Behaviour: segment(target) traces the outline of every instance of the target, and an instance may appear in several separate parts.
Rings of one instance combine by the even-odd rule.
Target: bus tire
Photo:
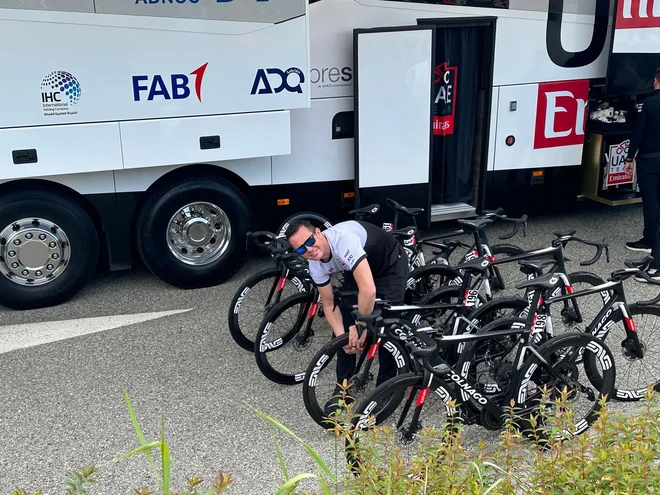
[[[238,271],[246,260],[246,235],[254,223],[248,200],[234,185],[218,177],[207,176],[191,178],[161,187],[149,194],[137,213],[135,227],[136,246],[141,258],[149,270],[163,281],[178,288],[191,289],[216,285],[228,279]]]
[[[99,253],[99,241],[96,227],[84,207],[73,199],[53,191],[39,188],[31,191],[24,190],[3,194],[0,201],[0,304],[13,309],[26,310],[53,306],[63,303],[74,296],[86,285],[98,265]]]

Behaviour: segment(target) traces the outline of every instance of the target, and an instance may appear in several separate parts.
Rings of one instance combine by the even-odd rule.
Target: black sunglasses
[[[315,240],[314,233],[312,233],[308,239],[299,247],[295,249],[295,252],[300,255],[302,255],[307,251],[307,247],[311,247],[315,244]]]

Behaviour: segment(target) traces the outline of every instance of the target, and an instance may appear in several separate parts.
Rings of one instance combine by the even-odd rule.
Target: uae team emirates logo
[[[447,65],[447,63],[443,63],[436,66],[435,71],[435,84],[436,96],[434,102],[434,110],[433,131],[434,135],[449,135],[454,134],[455,124],[456,90],[458,71],[457,67]]]

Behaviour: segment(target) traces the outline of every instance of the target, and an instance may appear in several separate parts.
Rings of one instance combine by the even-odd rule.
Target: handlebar
[[[519,218],[511,218],[503,214],[505,212],[501,207],[496,210],[484,210],[481,217],[484,218],[496,219],[513,223],[513,230],[507,234],[497,236],[502,240],[510,239],[518,233],[520,226],[523,226],[523,237],[526,237],[526,232],[528,217],[526,214]]]
[[[660,281],[651,278],[647,271],[653,259],[652,255],[638,260],[628,260],[624,261],[624,265],[630,268],[626,269],[620,270],[611,273],[611,281],[622,281],[634,275],[639,275],[646,281],[651,284],[658,286],[660,286]],[[637,304],[641,306],[651,306],[660,302],[660,294],[654,298],[646,301],[638,301]]]
[[[573,241],[590,246],[596,247],[596,253],[593,258],[587,261],[580,262],[580,266],[587,266],[595,264],[601,257],[604,249],[605,251],[607,263],[610,263],[609,250],[609,245],[605,237],[601,242],[587,241],[574,236],[575,232],[574,230],[568,233],[555,232],[556,239],[552,241],[552,247],[557,247],[561,245],[564,249],[569,242]]]
[[[260,249],[267,251],[273,255],[285,253],[291,249],[291,245],[286,239],[277,237],[273,232],[265,231],[247,232],[247,240],[250,241]]]
[[[296,253],[286,253],[281,256],[280,261],[291,271],[295,273],[297,272],[308,271],[308,262]]]

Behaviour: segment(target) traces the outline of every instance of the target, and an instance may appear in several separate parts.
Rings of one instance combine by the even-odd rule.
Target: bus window
[[[500,8],[509,9],[509,0],[385,0],[388,1],[394,1],[426,4],[449,5],[466,6],[470,6],[488,8]]]

